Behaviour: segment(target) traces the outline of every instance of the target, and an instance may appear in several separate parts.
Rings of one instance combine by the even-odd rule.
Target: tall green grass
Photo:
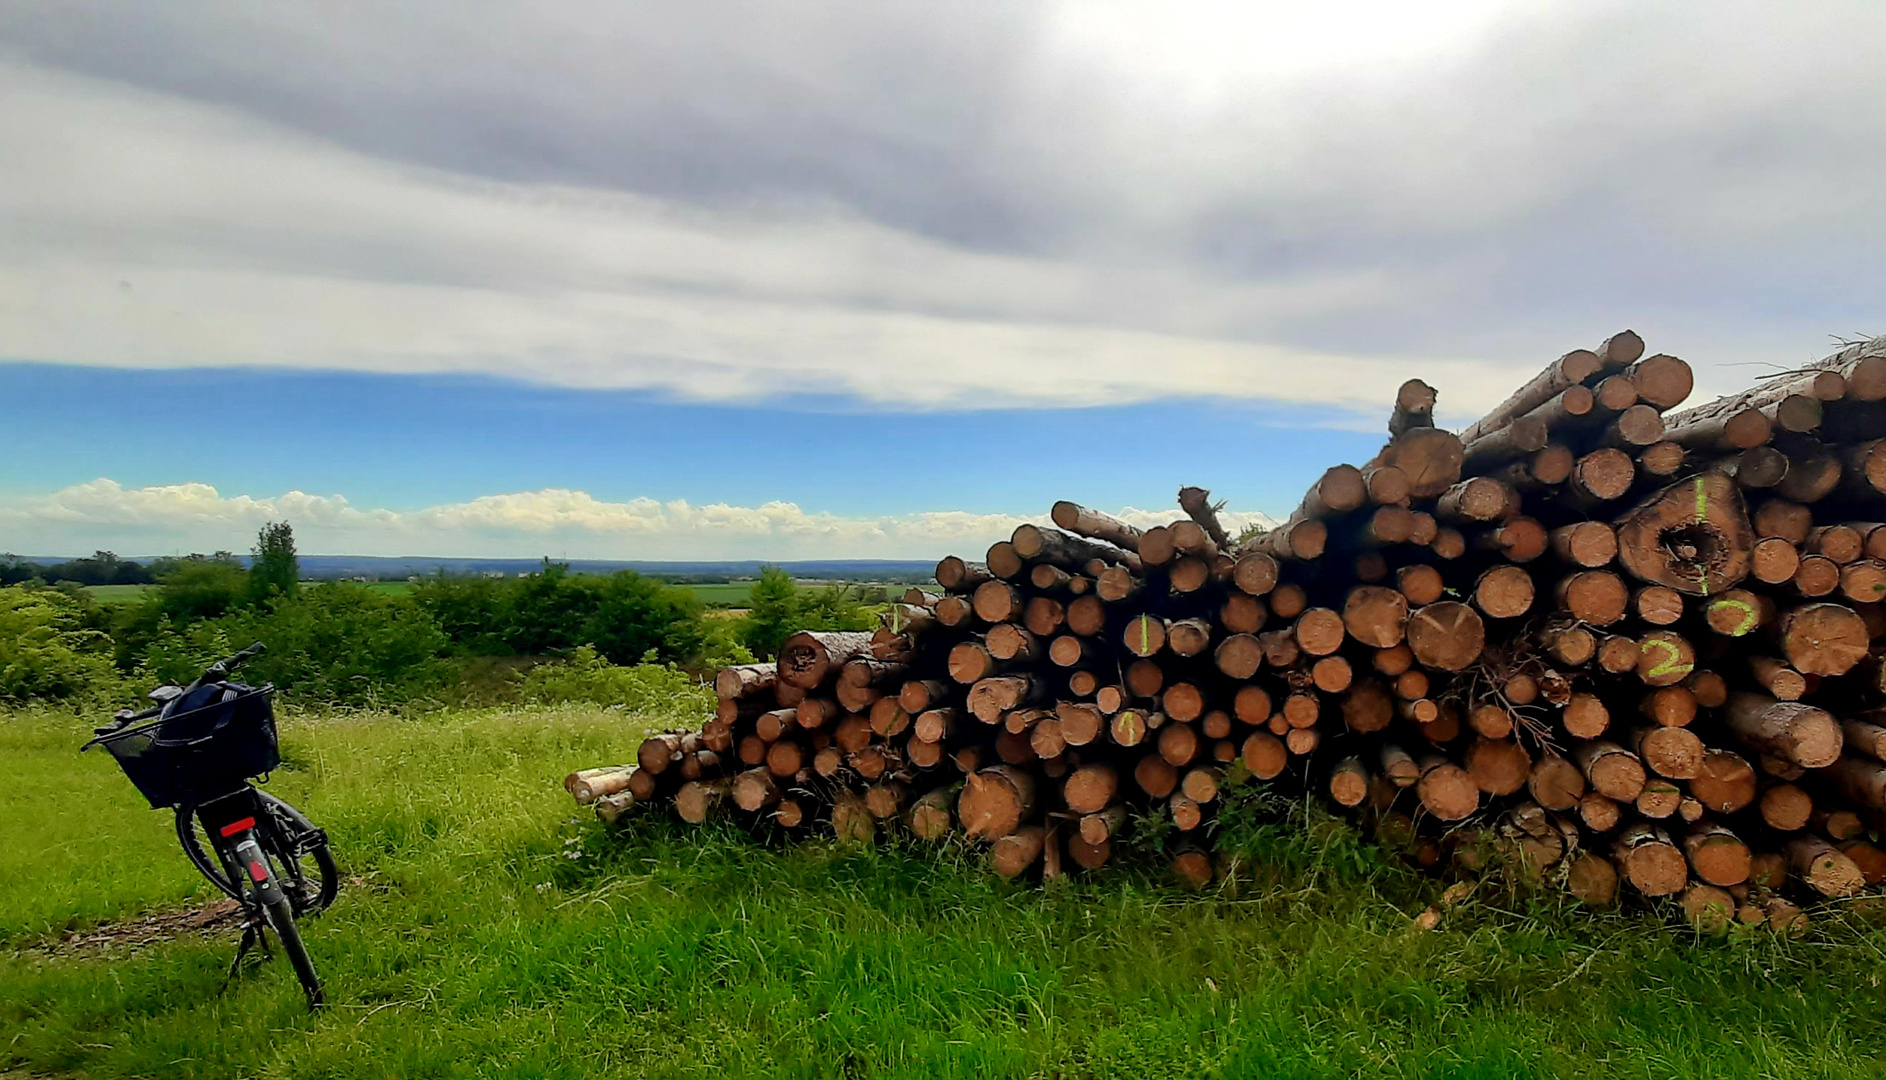
[[[1239,886],[1190,896],[1131,866],[1044,889],[992,879],[973,852],[764,845],[731,828],[683,829],[656,815],[613,835],[573,808],[557,783],[572,766],[630,759],[644,725],[614,712],[568,709],[289,719],[283,740],[292,758],[272,786],[328,828],[352,882],[335,908],[306,928],[334,1007],[309,1016],[283,963],[247,975],[217,997],[234,941],[180,941],[123,957],[48,954],[28,947],[63,928],[186,902],[198,893],[160,815],[144,811],[108,761],[72,757],[83,726],[56,714],[14,714],[0,728],[0,1067],[105,1076],[717,1076],[1844,1077],[1881,1074],[1874,1056],[1886,1043],[1885,937],[1854,916],[1826,915],[1806,940],[1700,939],[1650,918],[1569,911],[1549,900],[1488,893],[1453,910],[1434,933],[1412,932],[1409,918],[1440,891],[1333,832],[1255,828],[1236,839],[1254,860]]]

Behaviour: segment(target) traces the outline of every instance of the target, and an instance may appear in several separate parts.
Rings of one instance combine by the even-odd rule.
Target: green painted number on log
[[[1651,680],[1675,673],[1687,675],[1694,665],[1683,663],[1680,658],[1680,651],[1669,642],[1661,639],[1653,639],[1645,646],[1645,650],[1661,649],[1666,655],[1663,660],[1652,667],[1646,674],[1646,679]]]
[[[1727,632],[1731,636],[1741,637],[1756,628],[1759,618],[1755,606],[1744,600],[1737,598],[1729,597],[1717,600],[1711,605],[1711,610],[1733,609],[1742,612],[1742,622],[1735,628]]]
[[[1694,480],[1695,503],[1695,514],[1698,525],[1707,521],[1707,499],[1705,477],[1699,476]],[[1702,595],[1708,596],[1708,571],[1706,566],[1698,565],[1697,570],[1699,578],[1699,586]]]

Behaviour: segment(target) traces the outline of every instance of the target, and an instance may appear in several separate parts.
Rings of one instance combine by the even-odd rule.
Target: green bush
[[[0,587],[0,700],[19,702],[39,698],[67,698],[89,691],[102,691],[116,685],[109,652],[109,638],[84,626],[84,607],[79,601],[56,590],[29,586]]]
[[[652,649],[643,662],[632,666],[611,666],[594,647],[586,645],[578,647],[569,660],[540,664],[525,674],[520,686],[520,696],[525,701],[542,704],[586,702],[620,706],[629,713],[652,713],[678,717],[704,717],[713,711],[716,699],[710,688],[672,664],[657,664]]]
[[[767,566],[749,590],[749,614],[744,618],[741,637],[748,649],[760,656],[774,656],[786,637],[799,630],[866,630],[876,627],[876,618],[857,600],[851,587],[835,584],[816,590],[801,590],[782,568]]]
[[[226,625],[218,620],[205,620],[178,625],[167,616],[160,616],[158,624],[139,654],[135,678],[153,687],[162,684],[185,684],[199,676],[209,664],[228,656],[249,643],[232,644]]]
[[[702,605],[693,593],[625,570],[609,575],[574,575],[563,565],[546,561],[539,572],[524,578],[501,579],[437,577],[422,583],[411,594],[414,601],[427,611],[461,651],[471,655],[542,655],[589,645],[615,664],[633,664],[652,648],[663,660],[681,661],[695,658],[707,640]]]
[[[428,612],[400,597],[386,595],[349,582],[313,586],[292,597],[221,620],[218,628],[237,649],[259,639],[268,650],[242,670],[245,681],[272,681],[290,698],[358,705],[410,700],[432,694],[444,686],[455,670],[444,657],[450,642]]]
[[[141,666],[154,649],[164,654],[175,649],[176,643],[166,639],[184,628],[201,621],[222,618],[246,605],[250,594],[248,573],[233,557],[217,556],[164,561],[158,565],[161,588],[115,611],[112,633],[118,669],[126,672]]]

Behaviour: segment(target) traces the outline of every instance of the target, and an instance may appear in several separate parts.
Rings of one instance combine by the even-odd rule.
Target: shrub
[[[656,713],[673,716],[703,717],[712,712],[716,699],[711,689],[672,664],[656,664],[653,649],[643,658],[643,662],[632,666],[611,666],[595,648],[586,645],[578,647],[568,660],[540,664],[525,674],[520,686],[520,696],[527,701],[544,704],[574,702],[589,702],[621,706],[629,713]]]
[[[211,557],[181,561],[161,579],[162,588],[153,600],[163,614],[178,622],[220,617],[239,607],[249,595],[249,578],[246,570],[232,558]]]
[[[631,665],[652,648],[665,660],[688,660],[699,652],[706,640],[702,605],[692,593],[625,570],[609,575],[574,575],[563,565],[546,561],[540,572],[521,579],[450,578],[441,576],[423,583],[412,593],[414,601],[430,612],[460,650],[475,655],[542,655],[590,645],[611,662]]]
[[[749,592],[749,613],[743,621],[742,640],[753,653],[762,656],[773,656],[787,636],[801,630],[871,630],[876,624],[874,617],[852,594],[852,588],[837,584],[816,590],[802,590],[782,568],[767,566]]]
[[[268,651],[243,670],[245,679],[273,682],[290,697],[347,704],[410,700],[437,691],[451,677],[453,666],[442,658],[450,642],[427,611],[399,597],[385,595],[353,583],[329,583],[308,588],[296,595],[224,620],[220,628],[236,648],[259,639]]]
[[[158,624],[139,655],[135,678],[152,686],[164,684],[184,684],[196,678],[210,664],[231,654],[243,645],[232,644],[226,627],[219,621],[207,620],[178,625],[166,616],[160,616]]]
[[[103,634],[83,628],[83,605],[56,590],[26,586],[0,587],[0,699],[18,702],[38,698],[66,698],[88,691],[104,690],[115,685],[108,652],[109,641]]]

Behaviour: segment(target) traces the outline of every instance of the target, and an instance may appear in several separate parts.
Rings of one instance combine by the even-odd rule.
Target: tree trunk
[[[1402,384],[1398,390],[1395,403],[1388,425],[1390,436],[1398,436],[1412,429],[1434,426],[1432,414],[1438,397],[1436,390],[1420,379],[1410,379]]]
[[[1765,754],[1805,768],[1825,768],[1839,759],[1842,746],[1841,728],[1832,715],[1821,709],[1795,702],[1782,702],[1766,695],[1739,693],[1731,695],[1725,717],[1726,726],[1744,744]]]
[[[752,664],[722,668],[716,676],[715,689],[718,699],[731,700],[772,691],[777,681],[777,667],[773,664]]]
[[[1462,440],[1451,433],[1434,428],[1416,428],[1395,437],[1370,464],[1374,466],[1393,466],[1401,469],[1408,479],[1410,495],[1415,498],[1431,498],[1439,495],[1459,480],[1464,456]]]
[[[1602,369],[1602,363],[1596,354],[1582,349],[1568,353],[1554,361],[1515,392],[1504,402],[1478,421],[1461,432],[1461,441],[1470,443],[1508,425],[1512,420],[1537,408],[1571,387],[1579,384]]]
[[[787,638],[778,652],[777,671],[779,680],[795,687],[811,690],[826,682],[847,661],[869,650],[871,633],[860,631],[802,631]]]
[[[937,842],[947,837],[954,828],[952,807],[960,790],[960,785],[951,785],[936,788],[924,794],[912,805],[906,815],[906,823],[911,833],[919,839],[929,842]]]
[[[1466,605],[1452,600],[1423,606],[1410,616],[1407,633],[1408,642],[1418,660],[1428,668],[1449,671],[1462,671],[1479,658],[1485,646],[1485,629],[1479,615]]]
[[[677,814],[684,821],[691,824],[701,824],[716,816],[722,811],[731,791],[731,782],[724,780],[700,781],[685,782],[676,793],[674,803]]]
[[[1825,897],[1844,897],[1860,890],[1865,884],[1864,876],[1853,860],[1820,837],[1804,836],[1790,841],[1786,849],[1792,871],[1797,877]]]
[[[1435,754],[1420,762],[1421,775],[1415,786],[1417,795],[1426,810],[1442,821],[1458,821],[1470,816],[1479,806],[1480,789],[1467,771]]]
[[[1639,823],[1625,828],[1613,846],[1613,857],[1623,878],[1641,893],[1648,896],[1672,895],[1682,891],[1688,880],[1688,861],[1663,831],[1647,824]]]
[[[1071,533],[1105,542],[1127,551],[1138,552],[1141,530],[1107,514],[1086,508],[1072,502],[1058,501],[1052,507],[1051,518],[1056,526]]]

